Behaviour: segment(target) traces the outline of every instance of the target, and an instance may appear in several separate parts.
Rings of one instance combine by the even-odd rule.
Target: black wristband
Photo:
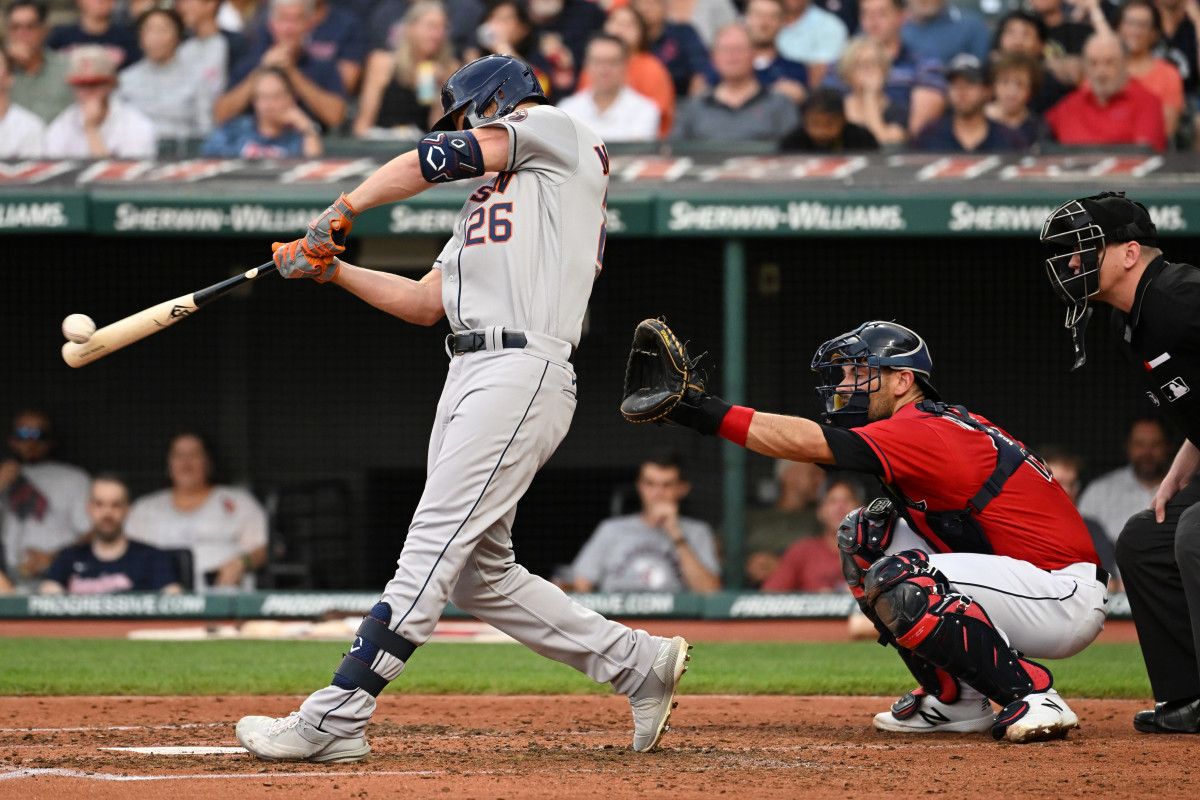
[[[680,401],[667,416],[668,420],[680,425],[691,428],[704,435],[715,435],[719,430],[722,422],[733,406],[720,398],[689,387]]]

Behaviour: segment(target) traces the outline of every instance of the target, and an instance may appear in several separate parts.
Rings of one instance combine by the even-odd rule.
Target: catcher
[[[845,577],[863,610],[879,630],[881,644],[894,646],[920,685],[874,718],[875,728],[900,733],[985,733],[1017,743],[1063,738],[1079,720],[1056,690],[1050,670],[1030,658],[1064,658],[1083,650],[1104,627],[1108,580],[1077,510],[1037,456],[987,419],[944,401],[930,381],[932,362],[926,342],[912,330],[892,322],[870,321],[819,346],[811,366],[822,377],[816,391],[822,423],[735,406],[705,391],[694,361],[662,320],[646,320],[637,327],[627,369],[622,413],[632,422],[667,421],[727,439],[766,456],[815,463],[877,476],[889,494],[846,516],[838,533]],[[896,526],[901,515],[912,531]]]

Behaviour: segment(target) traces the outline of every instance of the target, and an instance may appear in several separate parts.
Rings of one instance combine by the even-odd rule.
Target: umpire
[[[1066,325],[1075,337],[1078,367],[1083,362],[1083,329],[1091,312],[1089,301],[1102,301],[1113,307],[1112,331],[1136,372],[1143,377],[1149,398],[1187,438],[1148,508],[1129,518],[1117,541],[1116,552],[1156,702],[1154,709],[1136,713],[1133,726],[1145,733],[1200,733],[1200,481],[1193,480],[1200,466],[1200,286],[1200,270],[1190,265],[1167,262],[1157,242],[1157,231],[1145,207],[1119,193],[1108,192],[1066,202],[1046,219],[1040,238],[1047,249],[1046,272],[1054,288],[1068,307]]]

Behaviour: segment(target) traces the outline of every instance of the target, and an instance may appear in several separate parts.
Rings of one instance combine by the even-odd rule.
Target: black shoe
[[[1162,734],[1193,734],[1200,733],[1200,697],[1189,700],[1170,701],[1157,703],[1154,709],[1141,711],[1135,714],[1134,727],[1140,732]]]

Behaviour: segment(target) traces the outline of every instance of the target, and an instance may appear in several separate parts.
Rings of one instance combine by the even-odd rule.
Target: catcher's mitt
[[[695,369],[700,357],[689,359],[685,344],[681,343],[663,319],[644,319],[636,328],[628,360],[620,409],[624,417],[631,422],[663,422],[669,413],[677,407],[689,387],[697,391],[703,391],[704,377]]]

